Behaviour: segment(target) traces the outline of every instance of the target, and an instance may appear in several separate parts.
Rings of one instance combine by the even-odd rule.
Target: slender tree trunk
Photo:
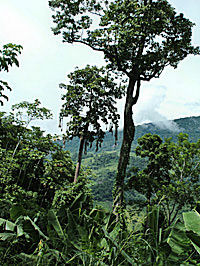
[[[134,139],[135,131],[135,127],[133,119],[133,106],[137,101],[139,96],[140,82],[139,80],[132,78],[133,79],[130,78],[128,87],[127,92],[125,107],[124,114],[124,119],[123,138],[120,153],[120,157],[118,162],[118,166],[116,178],[115,183],[114,192],[113,207],[114,213],[118,214],[118,210],[122,208],[124,204],[124,182],[126,174],[126,170],[129,162],[131,147],[132,143]],[[133,97],[133,95],[134,89],[137,84],[137,88],[135,97]]]
[[[86,138],[86,135],[89,127],[89,123],[87,122],[84,128],[84,130],[81,137],[80,138],[80,142],[78,155],[78,159],[77,163],[76,168],[74,179],[74,183],[78,182],[77,181],[78,176],[79,176],[81,165],[82,158],[84,147],[85,142]]]
[[[78,176],[79,176],[81,165],[82,157],[84,146],[85,140],[83,136],[81,136],[80,139],[80,144],[79,148],[78,159],[77,163],[76,168],[74,179],[74,183],[78,182],[77,181]]]

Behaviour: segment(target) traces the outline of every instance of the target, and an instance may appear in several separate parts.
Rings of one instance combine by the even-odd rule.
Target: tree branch
[[[99,48],[97,48],[93,46],[87,42],[80,40],[73,40],[73,42],[78,43],[80,43],[90,47],[92,49],[96,51],[100,51],[104,52],[106,50]]]

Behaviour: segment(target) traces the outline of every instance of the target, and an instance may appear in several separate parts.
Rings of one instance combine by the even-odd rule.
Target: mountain
[[[148,133],[161,135],[162,139],[172,137],[173,140],[176,140],[176,136],[181,132],[188,134],[191,141],[196,142],[200,137],[200,116],[193,116],[189,117],[177,119],[171,121],[159,122],[155,124],[151,123],[147,123],[140,125],[136,126],[135,139],[133,143],[133,147],[137,145],[137,139]],[[120,150],[122,138],[123,131],[122,130],[118,132],[118,139],[116,147],[114,144],[115,143],[114,136],[109,132],[106,133],[102,147],[98,150],[97,154],[107,151],[116,151]],[[78,138],[74,138],[72,141],[66,142],[65,149],[69,150],[73,155],[77,153],[79,146],[79,142]],[[87,151],[90,152],[95,153],[95,145]]]
[[[107,132],[105,136],[104,141],[101,147],[98,152],[95,152],[95,145],[90,149],[88,149],[88,153],[83,156],[83,161],[82,165],[86,168],[92,169],[93,176],[91,177],[92,181],[92,189],[94,197],[97,201],[104,201],[112,202],[112,192],[114,179],[116,172],[122,138],[123,131],[118,131],[118,140],[117,145],[113,145],[115,144],[114,137],[111,133]],[[180,132],[188,134],[190,141],[195,142],[200,138],[200,116],[194,117],[189,117],[177,119],[172,121],[160,122],[156,124],[148,123],[136,126],[135,140],[133,142],[131,155],[129,169],[130,169],[132,165],[139,167],[144,163],[143,160],[135,155],[134,150],[137,144],[137,139],[148,133],[161,135],[162,139],[171,137],[175,142],[177,137]],[[73,160],[76,161],[79,144],[79,140],[76,138],[71,141],[66,143],[65,148],[71,152]],[[129,199],[131,196],[129,194]]]

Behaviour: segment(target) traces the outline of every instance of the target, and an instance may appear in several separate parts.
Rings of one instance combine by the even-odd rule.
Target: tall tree
[[[10,43],[9,44],[3,45],[2,49],[0,51],[0,71],[9,71],[9,67],[13,65],[14,64],[19,67],[19,63],[17,59],[17,55],[21,53],[22,47],[21,45],[18,45]],[[3,98],[7,100],[8,100],[8,98],[3,92],[5,89],[12,90],[11,88],[6,81],[4,81],[0,80],[0,98]],[[3,101],[0,99],[0,104],[3,105]]]
[[[71,118],[67,123],[67,138],[72,139],[77,136],[80,140],[80,145],[78,155],[78,160],[74,180],[75,184],[76,183],[80,170],[83,151],[85,146],[85,152],[89,143],[91,146],[93,142],[96,141],[96,149],[97,151],[103,140],[105,132],[102,128],[102,123],[109,126],[111,132],[114,126],[117,134],[119,116],[117,113],[115,98],[121,98],[123,93],[123,86],[116,84],[110,72],[107,72],[105,68],[98,68],[95,66],[92,67],[88,65],[83,69],[77,69],[68,75],[69,81],[69,85],[61,84],[59,86],[67,91],[62,97],[64,101],[60,114],[61,123],[64,117]],[[117,135],[115,135],[116,139]]]
[[[114,207],[122,206],[124,199],[124,181],[126,174],[126,170],[129,160],[129,156],[131,148],[131,144],[134,138],[135,128],[133,118],[133,107],[137,102],[139,97],[141,81],[149,81],[153,78],[158,78],[161,74],[166,66],[177,67],[178,63],[190,54],[200,54],[200,49],[192,46],[191,41],[193,23],[181,14],[177,14],[174,9],[166,0],[112,0],[108,1],[96,0],[50,0],[49,4],[54,12],[53,20],[56,25],[53,29],[54,34],[62,34],[63,38],[63,42],[72,43],[80,43],[91,47],[93,50],[103,52],[108,67],[113,71],[125,75],[128,79],[128,83],[126,91],[126,101],[124,111],[124,125],[123,138],[117,172],[114,196]]]

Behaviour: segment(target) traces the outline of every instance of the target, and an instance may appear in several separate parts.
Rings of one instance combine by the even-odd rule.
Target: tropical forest
[[[68,265],[103,266],[156,265],[160,266],[191,265],[200,265],[200,116],[190,116],[168,121],[172,128],[166,127],[161,123],[146,122],[138,125],[134,118],[143,88],[143,84],[151,84],[152,80],[162,77],[164,71],[169,68],[174,71],[184,59],[200,55],[200,47],[192,44],[192,31],[195,25],[185,14],[177,12],[169,0],[49,0],[48,5],[53,25],[50,32],[56,41],[77,48],[86,47],[94,53],[103,55],[104,64],[86,62],[77,66],[69,72],[57,86],[62,92],[58,121],[61,134],[50,134],[34,123],[39,120],[41,124],[53,117],[52,111],[44,106],[40,99],[26,100],[13,104],[9,111],[5,108],[15,90],[12,82],[0,79],[0,266],[20,265]],[[20,70],[24,49],[23,44],[10,42],[2,44],[0,48],[0,73],[10,72],[15,67]],[[120,99],[125,103],[118,108]],[[190,89],[192,94],[192,79]]]

